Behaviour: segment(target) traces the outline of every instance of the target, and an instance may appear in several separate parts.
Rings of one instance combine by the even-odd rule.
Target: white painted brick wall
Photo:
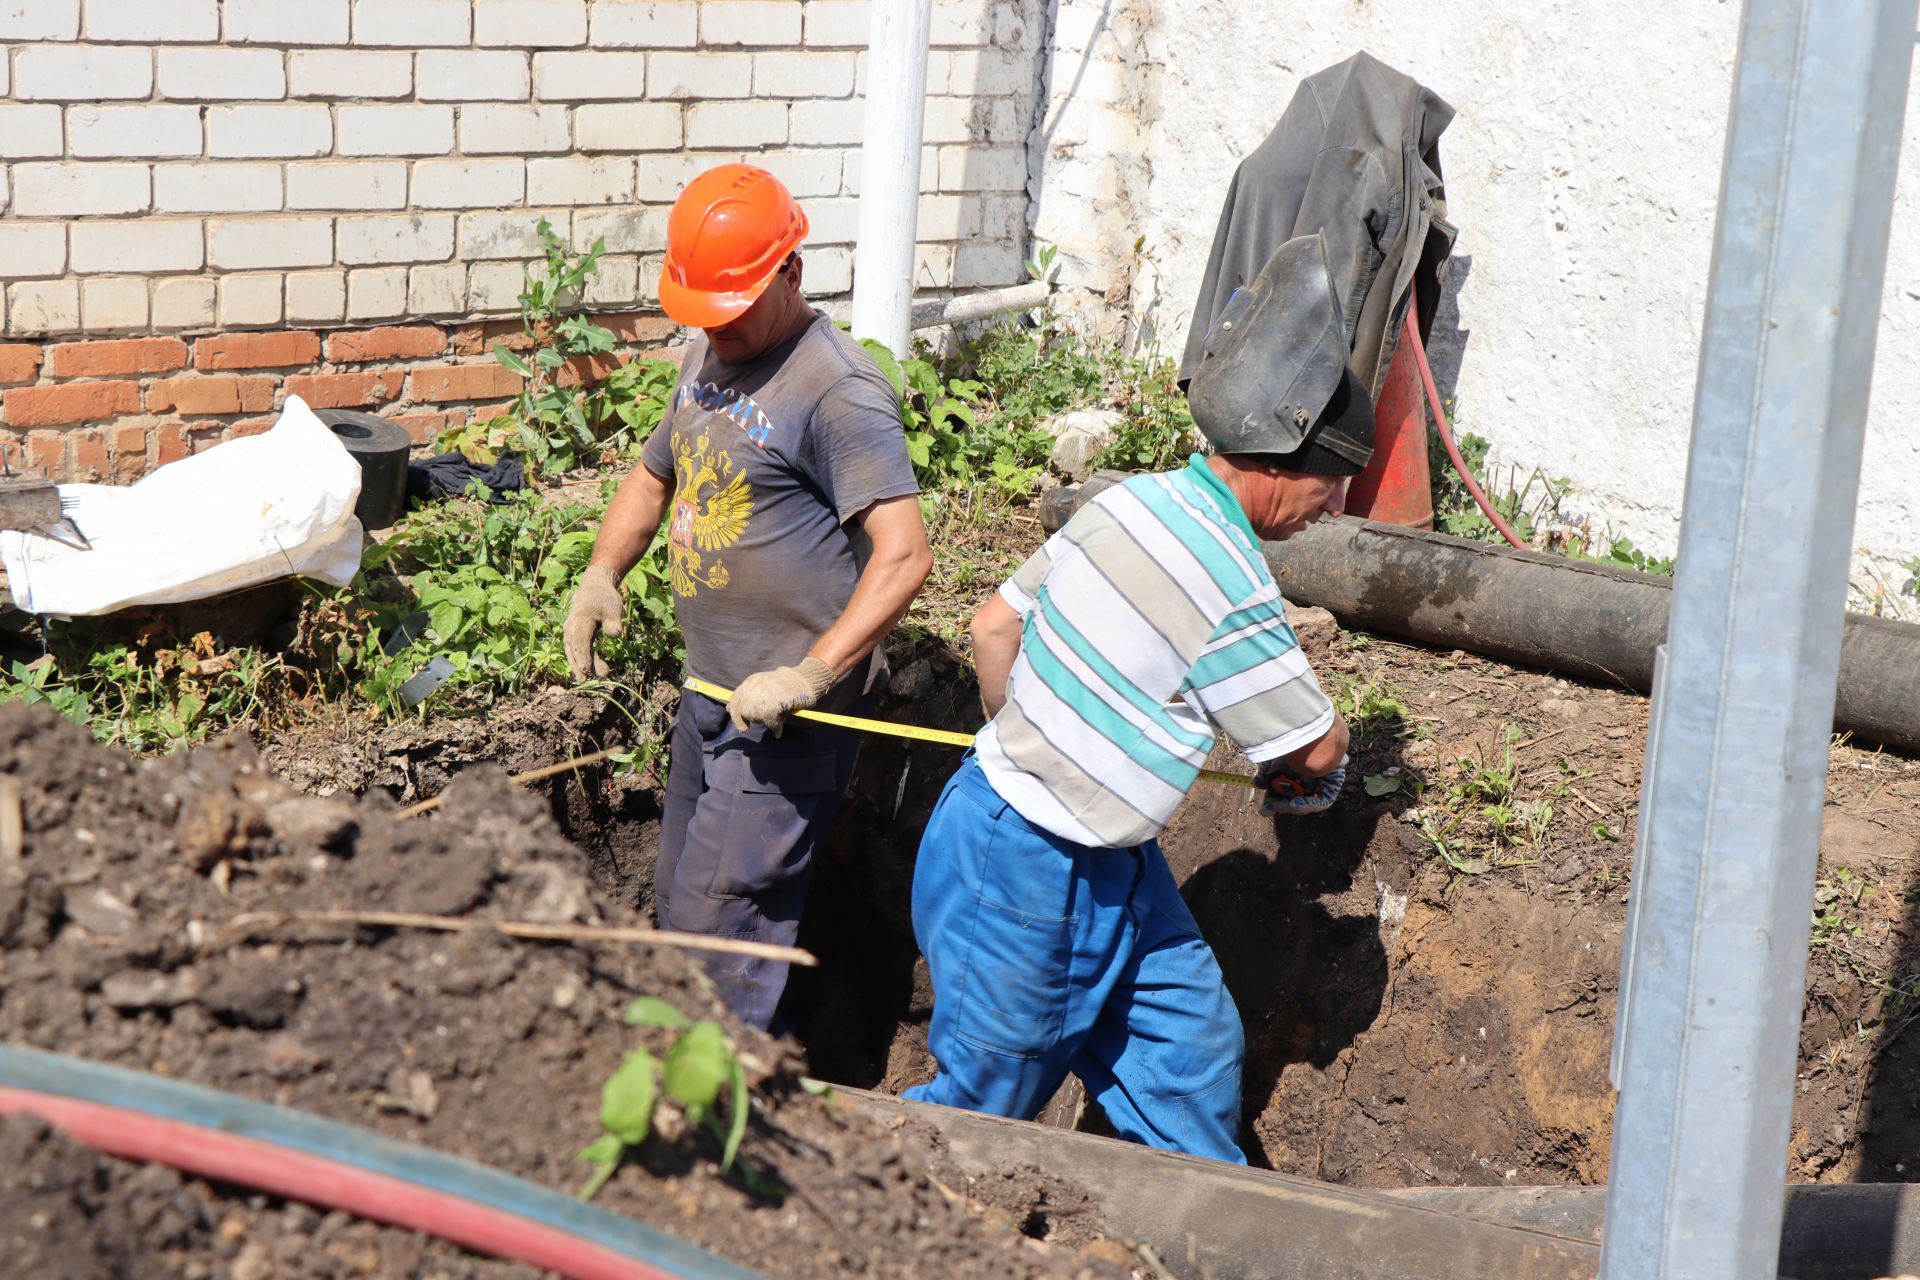
[[[332,113],[323,105],[252,105],[248,106],[213,106],[206,113],[207,155],[217,158],[299,158],[325,156],[333,151],[334,133]]]
[[[287,78],[284,58],[278,50],[236,49],[163,49],[158,52],[158,86],[161,97],[184,101],[276,100],[287,97]]]
[[[754,54],[753,93],[758,98],[821,99],[845,98],[853,92],[857,58],[850,52],[763,52]]]
[[[177,272],[199,270],[204,262],[204,225],[199,219],[179,219],[118,222],[89,219],[76,222],[71,229],[71,263],[73,271],[84,274]]]
[[[470,260],[514,259],[523,260],[542,255],[543,247],[537,232],[537,224],[543,213],[538,210],[515,210],[506,212],[482,212],[465,214],[459,220],[457,239],[457,257]]]
[[[220,33],[220,15],[217,0],[86,0],[84,38],[93,41],[115,41],[199,43],[217,41]]]
[[[455,209],[517,204],[525,198],[526,176],[524,163],[516,160],[461,160],[422,161],[414,166],[412,178],[412,202],[417,208]]]
[[[53,105],[28,105],[0,104],[0,159],[10,160],[64,156],[62,114],[61,108]]]
[[[158,164],[153,170],[153,208],[159,213],[209,213],[276,212],[283,208],[283,171],[280,166],[267,164]]]
[[[776,47],[800,44],[802,36],[802,5],[786,0],[705,0],[701,6],[700,35],[703,44],[709,46],[753,46]]]
[[[695,53],[658,53],[650,55],[650,97],[657,99],[697,99],[742,98],[751,93],[752,57],[744,53]]]
[[[347,319],[359,322],[395,319],[405,315],[407,303],[407,270],[404,266],[350,271],[347,277]]]
[[[87,333],[119,333],[140,331],[149,321],[147,282],[143,278],[116,278],[90,278],[81,281],[81,327]]]
[[[434,262],[448,260],[453,254],[455,219],[451,214],[398,214],[339,218],[336,230],[338,262],[349,264],[386,264]]]
[[[689,107],[686,125],[688,146],[694,148],[743,148],[785,143],[788,138],[788,102],[750,100],[737,102],[696,103]]]
[[[219,282],[218,311],[220,326],[231,328],[266,327],[279,324],[282,318],[283,278],[277,274],[261,275],[234,275],[225,277]]]
[[[80,324],[79,282],[73,280],[28,281],[8,288],[7,320],[9,332],[13,334],[66,334],[78,332]]]
[[[520,51],[430,50],[418,55],[418,98],[424,102],[506,101],[525,102],[530,96],[529,55]]]
[[[13,171],[13,212],[20,217],[66,217],[142,213],[151,207],[150,171],[144,165],[37,163],[16,166]]]
[[[811,0],[805,7],[804,42],[808,47],[866,49],[870,37],[870,14],[868,0]]]
[[[330,162],[289,165],[286,172],[288,209],[296,210],[382,210],[403,208],[407,201],[408,170],[404,162]]]
[[[463,108],[460,115],[460,146],[463,151],[472,154],[524,154],[564,152],[571,146],[569,114],[564,106],[491,106],[477,105]]]
[[[411,267],[408,278],[408,303],[410,311],[416,316],[449,316],[461,314],[467,310],[466,295],[467,266],[463,263],[455,263]]]
[[[78,36],[80,25],[80,0],[0,0],[0,40],[11,41],[52,40],[72,40]]]
[[[338,153],[343,156],[430,156],[446,154],[454,148],[454,112],[451,106],[347,105],[337,109]]]
[[[172,278],[160,281],[154,287],[152,301],[152,320],[155,327],[164,331],[203,330],[212,328],[216,315],[216,285],[211,279],[195,278]]]
[[[692,48],[698,44],[698,4],[691,0],[594,0],[591,16],[591,44],[596,48],[630,49]]]
[[[627,101],[644,97],[647,57],[641,53],[589,51],[542,53],[533,55],[535,95],[544,101],[559,102],[599,100]]]
[[[212,267],[240,271],[274,268],[327,266],[333,262],[333,225],[325,218],[304,217],[263,219],[237,218],[216,218],[207,223],[208,260]]]
[[[224,38],[230,43],[252,43],[294,46],[347,45],[350,32],[350,0],[224,0]]]
[[[632,200],[635,193],[635,162],[627,157],[569,157],[531,160],[527,165],[527,199],[534,204],[574,205],[609,204]]]
[[[65,274],[67,265],[66,228],[63,224],[25,224],[0,222],[0,279],[10,280],[55,277]]]
[[[200,156],[203,149],[201,117],[197,107],[144,104],[135,106],[74,106],[67,111],[68,153],[77,158],[111,158],[134,157],[172,158]]]
[[[519,264],[497,263],[476,263],[469,269],[468,304],[473,310],[484,312],[508,312],[518,308],[517,298],[523,286],[523,269]]]
[[[671,151],[680,147],[683,137],[681,108],[674,103],[585,104],[574,112],[575,146],[583,152],[607,152]]]
[[[408,53],[335,50],[296,50],[290,54],[290,81],[292,93],[297,97],[316,98],[358,98],[387,99],[408,97],[413,91],[413,58]]]
[[[154,55],[151,49],[115,46],[32,45],[19,49],[14,59],[14,96],[23,100],[86,102],[148,98],[152,92]]]
[[[353,42],[360,45],[418,48],[430,46],[460,46],[470,43],[472,23],[471,0],[353,0]]]
[[[812,145],[833,145],[856,144],[864,139],[865,100],[858,98],[833,101],[800,101],[792,104],[790,120],[791,137]]]
[[[540,253],[533,226],[544,213],[577,250],[605,241],[596,305],[652,305],[669,204],[699,171],[742,158],[772,168],[805,204],[814,227],[809,288],[823,296],[845,292],[857,219],[869,0],[0,0],[0,269],[0,322],[8,332],[175,331],[513,312],[523,263]],[[1036,31],[1048,0],[935,0],[917,282],[931,289],[995,269],[1025,245],[1026,142],[1035,115]]]
[[[287,273],[284,284],[286,323],[297,325],[336,324],[344,320],[346,304],[346,273],[337,269]]]
[[[603,240],[608,253],[649,253],[664,250],[666,243],[666,225],[668,209],[655,206],[646,208],[632,208],[589,213],[583,212],[574,215],[571,244],[575,252],[583,252],[597,240]]]
[[[586,0],[474,0],[474,43],[483,46],[571,48],[586,44],[588,27]]]

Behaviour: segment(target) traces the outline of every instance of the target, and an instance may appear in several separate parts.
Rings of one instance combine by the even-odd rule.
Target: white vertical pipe
[[[875,338],[897,353],[906,352],[909,329],[927,73],[931,0],[872,0],[857,245],[855,249],[851,327],[855,338]]]

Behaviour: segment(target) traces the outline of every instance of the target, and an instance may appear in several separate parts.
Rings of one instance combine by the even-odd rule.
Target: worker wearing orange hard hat
[[[697,331],[666,413],[607,510],[565,624],[565,650],[576,677],[607,674],[595,637],[620,633],[625,606],[621,584],[665,524],[667,569],[686,646],[686,674],[734,691],[727,703],[684,690],[675,725],[654,885],[656,915],[662,927],[781,944],[794,942],[811,869],[851,775],[856,739],[852,731],[786,717],[796,709],[855,709],[885,675],[880,643],[906,610],[932,566],[896,392],[869,355],[808,302],[801,289],[807,216],[775,175],[748,164],[725,164],[698,175],[682,192],[669,215],[660,302],[669,317]],[[787,977],[784,962],[726,956],[712,961],[716,980],[741,1017],[761,1027],[773,1025]]]

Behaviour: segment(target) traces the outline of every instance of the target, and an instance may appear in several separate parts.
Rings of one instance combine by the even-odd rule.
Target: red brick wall
[[[495,341],[519,351],[533,346],[516,320],[454,325],[421,324],[323,332],[308,330],[204,336],[0,343],[0,441],[17,469],[62,480],[129,482],[159,466],[221,441],[263,431],[273,424],[287,394],[297,394],[313,408],[357,408],[391,418],[423,444],[444,429],[494,414],[519,391],[520,380],[490,354]],[[591,381],[672,337],[676,327],[663,317],[628,313],[593,317],[618,335],[621,343],[612,356],[576,363],[577,375]]]

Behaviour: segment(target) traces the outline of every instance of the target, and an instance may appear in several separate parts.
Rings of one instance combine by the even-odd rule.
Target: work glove
[[[590,564],[582,574],[574,593],[563,631],[563,646],[573,676],[577,679],[608,676],[608,664],[595,650],[596,634],[603,629],[609,636],[619,636],[623,629],[624,598],[613,570],[603,565]]]
[[[744,732],[753,724],[767,725],[778,735],[782,726],[782,719],[788,712],[813,707],[836,680],[832,668],[816,657],[809,655],[796,666],[785,666],[753,674],[741,682],[728,703],[728,713],[736,728]]]
[[[1257,772],[1255,779],[1269,789],[1260,809],[1263,814],[1303,815],[1323,812],[1335,803],[1343,787],[1349,758],[1345,754],[1330,773],[1314,779],[1302,778],[1279,760],[1270,761]]]

